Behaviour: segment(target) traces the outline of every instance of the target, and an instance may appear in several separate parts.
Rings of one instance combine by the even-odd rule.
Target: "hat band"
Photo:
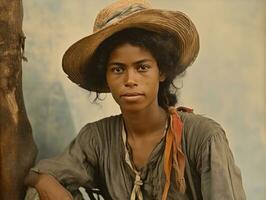
[[[147,7],[143,7],[143,5],[132,5],[128,7],[127,7],[124,9],[113,13],[113,14],[108,20],[103,23],[96,24],[95,27],[94,32],[95,32],[109,25],[110,24],[114,23],[118,21],[123,18],[127,17],[129,15],[145,9],[147,9]]]

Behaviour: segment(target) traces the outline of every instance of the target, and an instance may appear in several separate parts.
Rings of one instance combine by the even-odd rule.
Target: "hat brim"
[[[87,67],[94,67],[88,65],[89,62],[98,46],[106,39],[115,33],[127,28],[135,27],[158,32],[169,32],[177,37],[179,47],[179,60],[178,67],[182,68],[181,71],[184,71],[187,67],[193,63],[197,56],[199,51],[199,38],[197,30],[192,22],[184,13],[177,11],[171,11],[156,9],[146,9],[133,14],[113,23],[98,31],[74,43],[64,54],[62,62],[64,72],[68,75],[69,79],[85,89],[102,93],[110,92],[108,88],[100,88],[96,85],[88,85],[87,82],[91,78],[84,74],[84,72]]]

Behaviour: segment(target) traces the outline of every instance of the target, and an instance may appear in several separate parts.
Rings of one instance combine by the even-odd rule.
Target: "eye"
[[[145,72],[149,70],[150,66],[147,64],[139,64],[137,68],[138,71],[141,72]]]
[[[111,70],[111,72],[118,74],[122,73],[124,70],[125,69],[121,66],[119,65],[115,65],[113,66],[112,66],[110,70]]]

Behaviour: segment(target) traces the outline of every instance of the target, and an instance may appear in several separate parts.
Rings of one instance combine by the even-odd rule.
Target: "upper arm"
[[[64,151],[64,152],[53,158],[45,159],[40,161],[32,170],[39,173],[47,173],[55,177],[62,184],[67,187],[74,188],[78,188],[81,186],[92,187],[96,187],[95,178],[97,171],[98,157],[97,134],[97,130],[89,126],[85,126],[78,135],[70,144]]]
[[[238,200],[246,199],[244,191],[242,184],[241,175],[239,168],[235,164],[234,158],[225,135],[222,129],[214,130],[215,131],[201,146],[197,163],[197,169],[200,174],[201,182],[201,190],[203,199],[213,199]]]

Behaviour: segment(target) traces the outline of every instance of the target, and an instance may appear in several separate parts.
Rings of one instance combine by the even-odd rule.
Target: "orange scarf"
[[[170,178],[172,169],[175,171],[176,179],[177,184],[181,193],[185,193],[186,187],[185,178],[184,180],[185,164],[185,157],[183,152],[182,151],[181,141],[182,139],[182,132],[183,124],[176,110],[180,111],[191,112],[194,110],[188,108],[182,107],[177,108],[171,107],[169,108],[170,116],[170,127],[168,130],[166,137],[166,143],[164,153],[164,170],[166,178],[166,180],[163,193],[162,200],[166,200],[169,189],[171,182]]]

